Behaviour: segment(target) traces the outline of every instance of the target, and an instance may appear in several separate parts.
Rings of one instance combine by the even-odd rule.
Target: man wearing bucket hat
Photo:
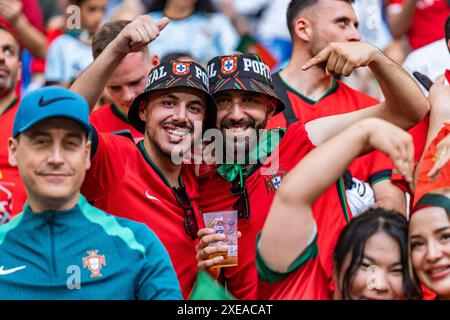
[[[0,226],[0,299],[181,299],[181,291],[168,254],[156,235],[144,225],[127,219],[117,218],[90,205],[80,193],[80,188],[87,170],[90,166],[91,142],[87,139],[91,129],[89,122],[89,110],[86,101],[79,95],[61,87],[49,87],[36,90],[23,97],[14,121],[12,136],[9,140],[9,162],[17,167],[27,191],[28,199],[21,214],[8,223]]]
[[[236,210],[240,219],[239,226],[242,236],[239,240],[239,255],[237,267],[224,268],[224,276],[227,282],[227,287],[237,298],[250,299],[257,298],[258,271],[255,265],[256,257],[256,235],[262,228],[275,193],[286,174],[312,149],[357,121],[370,117],[378,117],[391,122],[403,128],[408,128],[421,119],[429,108],[428,103],[410,77],[398,67],[390,64],[390,74],[383,73],[387,85],[401,82],[408,88],[407,93],[401,91],[400,98],[405,100],[405,104],[385,103],[369,108],[347,114],[318,119],[304,125],[298,121],[285,132],[277,129],[260,134],[256,147],[250,146],[240,150],[250,153],[242,158],[247,162],[238,163],[231,153],[231,162],[224,162],[219,166],[203,166],[200,171],[200,195],[202,212]],[[228,139],[235,142],[234,150],[239,150],[240,145],[255,129],[264,128],[268,119],[284,109],[273,90],[269,68],[254,54],[242,54],[214,58],[208,63],[208,71],[210,79],[210,92],[214,95],[217,105],[217,116],[216,125]],[[314,205],[314,212],[328,212],[315,216],[319,232],[318,245],[322,253],[320,259],[330,278],[332,273],[332,252],[340,232],[347,223],[350,214],[344,194],[343,178],[325,192]],[[211,243],[219,240],[220,235],[210,234],[211,230],[203,229],[198,232],[201,239],[197,249],[200,267],[209,267],[221,261],[221,256],[209,259],[209,255],[228,250],[226,246],[206,246]],[[290,274],[275,273],[263,280],[270,282],[284,278]],[[352,62],[356,55],[344,51],[336,54],[339,58],[346,59]],[[274,298],[269,291],[260,292],[259,298]],[[311,63],[319,63],[319,59],[315,58]],[[416,103],[408,103],[413,96]],[[374,59],[371,55],[362,59]]]
[[[215,118],[215,102],[208,90],[208,78],[205,69],[195,62],[166,61],[153,69],[149,75],[145,91],[134,99],[128,114],[128,119],[132,126],[144,135],[144,139],[136,144],[123,137],[102,133],[93,128],[92,136],[93,150],[91,155],[92,165],[86,176],[81,192],[97,207],[110,213],[144,223],[151,228],[162,241],[169,253],[178,276],[184,298],[188,297],[194,285],[197,272],[197,265],[195,247],[196,232],[201,221],[198,206],[197,179],[191,170],[173,157],[188,152],[195,138],[201,134],[198,125],[211,123]],[[162,27],[154,22],[146,15],[137,19],[126,26],[119,34],[103,51],[94,62],[75,82],[74,88],[92,103],[96,101],[111,73],[111,67],[120,63],[127,53],[139,50],[159,33],[148,32]]]

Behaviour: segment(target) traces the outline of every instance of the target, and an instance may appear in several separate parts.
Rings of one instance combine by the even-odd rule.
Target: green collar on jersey
[[[282,78],[280,73],[280,77],[281,81],[286,88],[298,96],[304,101],[309,104],[313,105],[320,101],[329,95],[330,95],[338,90],[339,86],[337,81],[333,78],[331,87],[317,100],[314,100],[304,95],[295,89],[291,86]]]
[[[230,182],[234,181],[235,179],[239,177],[239,182],[241,187],[244,187],[244,181],[247,176],[254,170],[251,169],[255,166],[248,167],[248,164],[255,164],[261,161],[260,160],[264,161],[266,157],[269,157],[279,144],[283,136],[287,129],[281,128],[275,128],[277,129],[266,130],[263,134],[258,142],[258,144],[246,157],[246,163],[244,164],[230,163],[232,164],[224,164],[217,168],[217,173],[225,179]]]
[[[163,173],[152,160],[150,156],[145,148],[144,144],[144,140],[142,140],[137,143],[137,146],[144,158],[147,162],[152,168],[160,177],[163,181],[169,188],[173,188],[173,187]],[[182,180],[181,173],[178,179],[179,179],[180,187],[184,188],[184,184]]]
[[[118,118],[122,121],[128,124],[130,124],[129,120],[128,119],[124,113],[119,109],[119,107],[113,103],[111,103],[110,108],[111,112]]]
[[[15,98],[1,111],[0,112],[0,116],[1,116],[14,106],[17,102],[18,101],[17,97]]]

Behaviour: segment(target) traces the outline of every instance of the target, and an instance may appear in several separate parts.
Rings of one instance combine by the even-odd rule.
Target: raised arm
[[[70,89],[82,95],[88,102],[90,108],[93,109],[105,86],[109,78],[115,69],[127,54],[133,52],[138,52],[159,36],[159,34],[170,21],[165,17],[157,22],[154,22],[148,15],[142,15],[137,18],[126,26],[119,34],[105,49],[97,58],[77,79],[72,85]]]
[[[47,40],[43,32],[34,27],[23,12],[23,5],[21,1],[15,0],[0,0],[0,16],[2,17],[10,23],[14,30],[22,46],[29,50],[31,54],[40,59],[45,59],[47,50]]]
[[[370,44],[362,42],[344,42],[342,43],[332,43],[305,64],[303,69],[307,69],[317,64],[326,63],[327,72],[348,76],[356,68],[366,66],[370,68],[378,82],[385,98],[383,102],[375,106],[350,113],[322,118],[310,122],[305,126],[314,145],[319,145],[329,138],[334,136],[357,121],[370,117],[377,117],[393,123],[403,129],[409,129],[422,119],[429,110],[429,105],[427,100],[416,83],[403,68],[391,60],[375,47]]]
[[[318,197],[328,189],[343,173],[353,159],[369,148],[376,148],[391,157],[401,173],[410,181],[412,177],[412,171],[414,150],[411,136],[399,128],[379,119],[372,118],[358,122],[308,154],[284,179],[276,195],[262,231],[259,246],[259,251],[266,264],[273,270],[279,272],[286,272],[298,256],[308,247],[315,232],[315,224],[311,207]]]

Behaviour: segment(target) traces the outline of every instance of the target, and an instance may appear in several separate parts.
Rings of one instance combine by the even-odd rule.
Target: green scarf
[[[246,156],[246,164],[239,164],[235,163],[229,164],[224,164],[217,168],[217,173],[225,179],[230,182],[234,181],[239,176],[239,182],[241,187],[244,187],[244,179],[251,170],[252,167],[248,167],[248,163],[255,163],[264,157],[268,157],[278,145],[281,139],[286,131],[286,129],[282,128],[278,128],[276,129],[266,130],[258,141],[258,145]]]

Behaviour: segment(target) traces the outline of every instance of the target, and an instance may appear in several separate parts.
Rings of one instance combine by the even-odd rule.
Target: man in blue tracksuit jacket
[[[34,91],[24,97],[16,114],[12,136],[8,143],[10,165],[17,166],[27,191],[28,200],[22,213],[6,224],[0,226],[0,299],[182,299],[180,287],[168,254],[156,235],[143,224],[112,216],[90,205],[79,191],[86,171],[89,167],[90,144],[88,136],[90,130],[88,105],[82,97],[66,89],[55,87],[49,87]]]

